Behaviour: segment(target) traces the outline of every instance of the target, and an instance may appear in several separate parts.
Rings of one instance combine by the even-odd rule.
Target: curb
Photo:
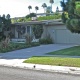
[[[0,65],[4,66],[13,67],[20,68],[27,69],[40,70],[54,72],[64,73],[73,74],[80,75],[80,68],[76,67],[70,67],[62,66],[58,66],[44,65],[36,64],[22,63],[19,63],[15,64],[0,64]]]

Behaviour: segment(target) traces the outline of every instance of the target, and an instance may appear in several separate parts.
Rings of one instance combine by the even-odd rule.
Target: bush
[[[33,42],[32,41],[31,46],[39,46],[41,44],[38,42]]]
[[[61,19],[61,14],[52,14],[54,15],[45,16],[37,17],[38,22],[39,21],[44,20],[50,20],[57,19]],[[26,19],[25,23],[27,21],[31,21],[31,18],[27,18],[29,19]]]
[[[38,17],[38,19],[39,21],[44,20],[49,20],[58,19],[62,18],[61,17],[60,13],[59,15],[52,15],[48,16]]]
[[[39,46],[41,44],[37,43],[33,43],[29,44],[23,43],[9,43],[8,47],[4,48],[3,49],[0,45],[0,53],[3,53],[16,50],[27,48],[35,46]]]
[[[41,39],[39,40],[40,44],[52,44],[52,42],[53,44],[52,39],[48,38],[43,38],[45,39]]]
[[[66,25],[69,30],[74,33],[80,33],[80,20],[76,19],[69,19],[66,21]]]

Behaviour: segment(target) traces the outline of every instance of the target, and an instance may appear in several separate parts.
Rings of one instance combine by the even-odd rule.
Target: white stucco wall
[[[15,28],[15,38],[18,38],[18,32],[16,30],[16,26]]]
[[[54,43],[59,43],[72,44],[80,44],[80,34],[75,33],[71,33],[66,27],[65,25],[53,25],[49,26],[44,26],[45,31],[44,29],[44,35],[41,36],[46,37],[45,35],[50,34],[51,37]]]

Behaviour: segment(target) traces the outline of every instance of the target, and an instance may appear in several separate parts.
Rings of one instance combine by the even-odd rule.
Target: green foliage
[[[28,7],[30,13],[30,9],[32,9],[32,6],[30,4]]]
[[[53,4],[54,2],[54,0],[50,0],[50,3]]]
[[[31,46],[39,46],[41,44],[38,42],[33,42],[32,41]]]
[[[70,24],[71,19],[69,19],[66,21],[66,25],[68,29],[72,32],[74,32],[72,25],[71,27],[71,22]]]
[[[66,0],[68,1],[64,4],[66,5],[62,7],[66,8],[66,10],[63,9],[64,12],[69,13],[65,15],[65,13],[62,14],[62,19],[64,23],[66,23],[68,29],[72,32],[76,33],[80,33],[80,1],[76,0]]]
[[[48,37],[41,39],[39,39],[39,43],[42,44],[52,44],[53,42],[50,36],[50,34]]]
[[[9,13],[6,17],[3,13],[3,15],[4,16],[0,17],[0,39],[1,41],[4,37],[4,31],[9,31],[11,25],[11,21]]]
[[[80,16],[80,1],[78,1],[74,4],[76,5],[75,13]]]
[[[63,12],[62,15],[62,19],[63,23],[66,23],[66,20],[69,19],[68,13],[67,12]]]
[[[34,25],[33,28],[33,32],[35,36],[36,40],[37,39],[41,38],[41,36],[43,32],[43,26],[41,25]]]
[[[20,18],[16,21],[19,22],[24,22],[25,20],[25,18]]]
[[[17,19],[11,19],[12,24],[13,23],[20,22],[24,22],[31,21],[32,16],[33,17],[36,17],[36,14],[34,13],[30,13],[30,14],[23,18],[20,18],[16,20]],[[55,13],[55,14],[47,16],[37,17],[38,22],[39,21],[43,20],[47,20],[60,19],[61,18],[61,14],[57,13]]]
[[[36,17],[36,14],[34,13],[30,13],[30,14],[25,17],[27,18]]]
[[[50,39],[46,38],[48,39],[45,38],[43,39],[41,39],[39,40],[40,44],[52,44],[52,42],[53,44],[52,39]]]
[[[7,48],[3,48],[0,46],[0,53],[10,52],[10,51],[19,50],[19,49],[24,49],[25,48],[33,47],[33,46],[39,46],[40,44],[35,42],[35,43],[31,43],[31,44],[25,44],[25,43],[10,43]],[[0,44],[1,45],[1,44]]]
[[[63,9],[63,11],[66,11],[67,10],[66,6],[66,3],[63,1],[65,0],[61,1],[60,0],[61,6]]]
[[[76,19],[68,19],[66,22],[67,27],[70,31],[74,33],[75,32],[76,33],[80,33],[80,20]]]
[[[37,20],[41,21],[42,20],[48,20],[59,19],[61,18],[61,15],[59,13],[58,15],[56,14],[53,15],[40,17],[39,16]]]

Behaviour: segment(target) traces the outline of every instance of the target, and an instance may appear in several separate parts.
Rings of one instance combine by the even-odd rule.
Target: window
[[[27,33],[30,34],[30,26],[27,26]]]

